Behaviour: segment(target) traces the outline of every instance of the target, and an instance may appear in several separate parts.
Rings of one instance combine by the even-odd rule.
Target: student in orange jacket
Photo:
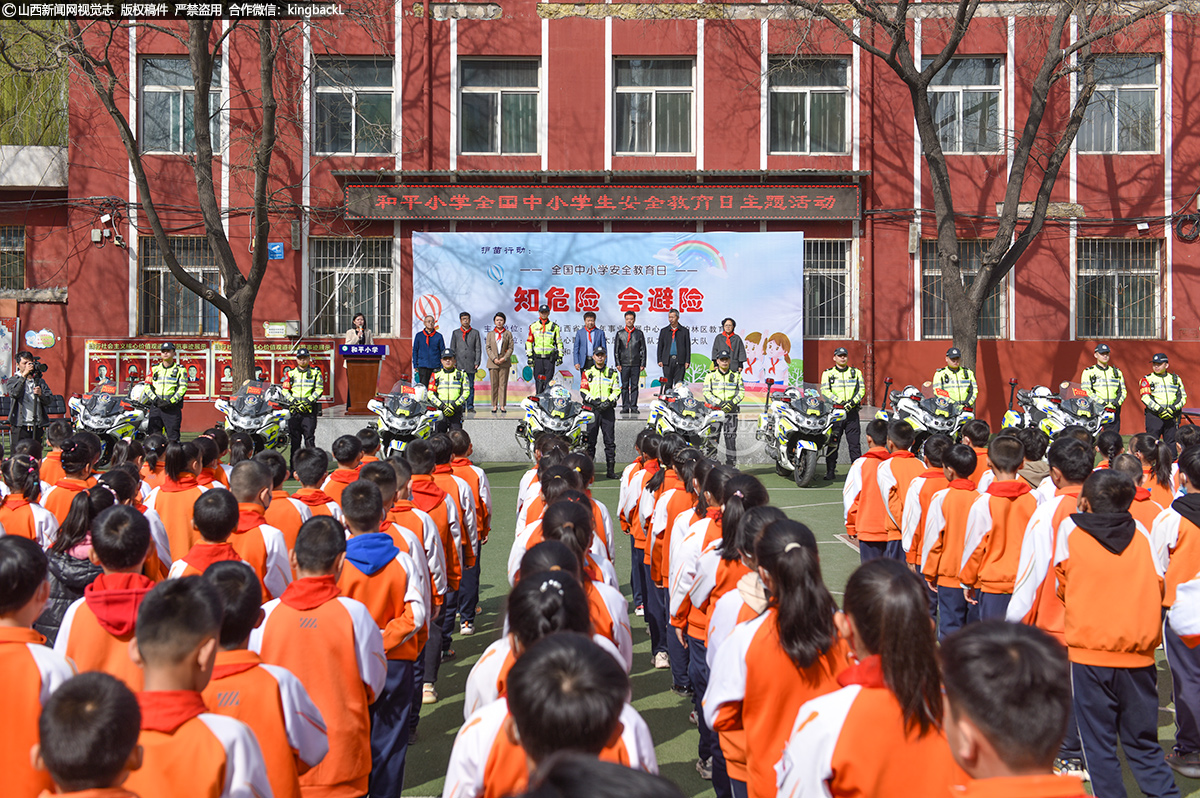
[[[61,452],[62,444],[72,433],[71,423],[63,419],[59,419],[52,422],[47,428],[46,439],[51,450],[42,457],[39,470],[41,481],[53,485],[66,476],[61,464]]]
[[[1059,533],[1054,560],[1058,593],[1065,607],[1065,631],[1075,709],[1084,756],[1096,795],[1125,795],[1121,763],[1116,751],[1118,738],[1138,787],[1148,796],[1179,796],[1179,792],[1158,740],[1158,699],[1155,651],[1161,640],[1164,563],[1158,561],[1148,531],[1139,525],[1128,511],[1136,489],[1129,477],[1109,469],[1094,471],[1084,482],[1077,508]]]
[[[1148,530],[1152,530],[1158,517],[1169,505],[1164,506],[1155,501],[1151,492],[1144,485],[1146,478],[1140,462],[1135,456],[1128,454],[1118,454],[1108,466],[1129,476],[1137,488],[1133,502],[1130,507],[1130,511],[1134,518]]]
[[[947,435],[937,434],[929,437],[922,446],[922,458],[926,468],[911,481],[903,502],[901,521],[901,541],[910,570],[919,573],[924,529],[929,507],[935,495],[949,486],[949,480],[945,477],[944,454],[954,443]],[[936,619],[936,595],[931,593],[931,613]]]
[[[219,447],[215,441],[208,437],[202,435],[193,440],[200,451],[201,469],[197,477],[198,483],[206,487],[229,487],[228,476],[221,464]]]
[[[1001,434],[995,437],[988,446],[987,457],[992,480],[983,495],[976,500],[969,513],[959,578],[968,604],[968,621],[1005,617],[1017,573],[1022,542],[1027,525],[1038,505],[1029,483],[1016,477],[1024,459],[1024,446],[1016,437]]]
[[[450,464],[452,474],[468,485],[475,505],[475,519],[478,542],[476,549],[476,562],[464,575],[466,583],[460,598],[459,613],[461,618],[460,633],[464,635],[473,634],[475,629],[475,617],[479,599],[479,583],[481,563],[481,548],[487,541],[491,528],[491,488],[486,473],[469,459],[474,450],[470,437],[464,429],[453,429],[449,434],[453,455]]]
[[[359,439],[362,450],[362,464],[368,464],[372,462],[377,462],[381,459],[380,456],[381,441],[378,432],[372,427],[365,427],[356,432],[356,437]]]
[[[200,538],[186,554],[172,564],[168,578],[203,575],[212,564],[225,561],[245,562],[229,542],[238,525],[238,503],[228,490],[213,490],[205,493],[197,499],[193,509],[193,524]]]
[[[861,562],[887,555],[887,507],[881,496],[878,480],[878,469],[891,455],[886,445],[888,423],[879,419],[874,419],[866,425],[865,433],[868,445],[868,452],[851,464],[843,489],[843,505],[847,533],[852,539],[858,538]]]
[[[977,418],[963,424],[961,439],[962,444],[970,447],[977,454],[977,465],[969,478],[979,486],[984,475],[988,468],[987,461],[988,445],[991,434],[990,427],[986,421]]]
[[[350,539],[346,542],[346,563],[338,580],[342,595],[360,601],[367,607],[383,635],[383,644],[387,661],[387,680],[371,708],[371,743],[372,765],[369,795],[378,798],[391,798],[401,792],[410,731],[409,713],[412,707],[414,662],[419,652],[418,632],[425,627],[428,610],[422,591],[416,562],[398,547],[387,533],[378,531],[385,515],[382,494],[374,482],[359,480],[346,487],[341,497]]]
[[[357,480],[362,461],[362,453],[361,444],[355,435],[343,435],[335,439],[331,447],[331,452],[338,466],[326,479],[321,486],[322,490],[340,505],[340,499],[341,493],[347,485]]]
[[[81,435],[75,435],[63,442],[61,457],[61,465],[66,475],[53,485],[40,499],[40,503],[55,516],[60,524],[65,518],[75,494],[96,484],[96,480],[92,473],[93,451]]]
[[[810,701],[799,709],[792,735],[777,767],[780,798],[817,798],[823,796],[949,795],[952,786],[961,783],[963,774],[953,760],[942,726],[941,689],[935,633],[927,617],[926,586],[900,562],[884,558],[861,565],[851,576],[845,588],[844,611],[834,616],[838,630],[853,651],[855,663],[837,678],[843,688]]]
[[[17,454],[2,463],[3,480],[10,491],[0,499],[0,523],[6,534],[18,536],[33,540],[45,549],[49,548],[56,538],[60,522],[55,516],[39,504],[41,487],[36,460],[29,455]]]
[[[342,515],[339,504],[321,488],[328,474],[329,456],[323,449],[306,448],[300,450],[296,455],[293,462],[294,475],[302,487],[293,493],[292,497],[306,506],[312,516],[329,516],[341,521]],[[294,539],[289,546],[289,551],[294,548]]]
[[[462,576],[458,593],[453,604],[443,603],[441,624],[443,651],[451,651],[453,631],[461,631],[458,621],[458,615],[472,580],[471,571],[478,566],[479,546],[475,503],[468,484],[453,474],[450,464],[452,457],[452,445],[448,435],[444,432],[431,435],[427,442],[434,457],[434,468],[431,474],[434,484],[445,492],[453,503],[460,522],[462,537],[460,554],[462,559]]]
[[[313,517],[301,529],[291,557],[296,578],[280,598],[265,604],[263,623],[251,632],[250,650],[257,652],[264,662],[288,668],[304,684],[326,723],[331,748],[320,764],[299,777],[304,798],[356,798],[367,793],[371,768],[370,705],[386,686],[387,668],[382,633],[370,612],[361,602],[342,596],[337,581],[345,564],[346,539],[343,525],[328,517]]]
[[[106,510],[97,517],[92,533],[92,560],[105,570],[84,590],[84,597],[73,603],[65,614],[55,644],[55,651],[75,662],[80,671],[101,670],[121,679],[135,692],[142,690],[143,672],[130,657],[130,642],[134,636],[138,612],[145,597],[154,586],[154,582],[142,574],[142,568],[151,544],[149,524],[143,516],[130,506],[116,506]]]
[[[848,647],[834,626],[835,603],[821,577],[815,537],[807,527],[791,519],[770,524],[755,548],[759,572],[772,598],[767,610],[757,618],[739,625],[716,654],[703,706],[707,723],[717,731],[745,729],[748,773],[747,790],[748,798],[769,798],[776,795],[775,765],[781,756],[799,710],[804,702],[838,689],[837,677],[847,666]]]
[[[75,674],[74,668],[62,654],[43,646],[45,638],[33,630],[32,625],[41,613],[49,597],[48,560],[41,548],[34,541],[14,536],[2,536],[0,540],[0,672],[0,706],[4,707],[4,745],[0,747],[0,770],[3,774],[5,794],[18,798],[34,798],[53,788],[49,775],[32,767],[29,750],[38,742],[38,717],[47,698]]]
[[[196,499],[210,488],[198,484],[197,477],[200,470],[200,452],[196,445],[191,441],[169,443],[164,454],[165,468],[165,478],[161,485],[152,491],[145,501],[147,509],[155,511],[161,520],[166,531],[172,560],[180,558],[190,550],[198,537],[191,523],[191,511]]]
[[[1033,627],[993,620],[973,624],[943,642],[940,649],[944,688],[944,729],[954,758],[970,778],[953,792],[962,798],[1085,798],[1082,777],[1053,774],[1055,757],[1071,717],[1070,675],[1064,650],[1051,636]]]
[[[262,750],[267,774],[275,798],[301,798],[299,776],[320,763],[328,752],[329,740],[322,715],[297,677],[285,668],[264,663],[256,653],[248,650],[249,636],[261,619],[262,590],[256,574],[243,562],[217,562],[204,572],[204,577],[217,591],[222,601],[223,613],[219,644],[211,679],[201,694],[210,712],[240,720],[251,728]],[[214,490],[209,495],[222,493]]]
[[[183,798],[215,796],[259,796],[271,794],[261,748],[250,728],[238,720],[209,713],[201,694],[212,676],[222,618],[222,604],[216,589],[201,577],[194,576],[163,582],[147,595],[138,612],[136,644],[129,651],[145,672],[145,690],[137,695],[142,717],[139,743],[144,751],[142,764],[125,783],[130,790],[143,796],[170,795]]]
[[[40,743],[34,746],[32,755],[38,770],[46,771],[53,781],[57,796],[64,798],[138,798],[122,787],[131,772],[141,767],[142,751],[138,744],[140,715],[137,698],[123,683],[107,674],[92,672],[73,678],[52,694],[43,709],[38,724]],[[13,772],[6,770],[6,779]]]
[[[930,504],[922,539],[920,570],[938,596],[938,637],[942,640],[966,624],[968,607],[958,576],[961,567],[969,514],[972,506],[979,496],[969,475],[975,471],[977,456],[971,448],[962,444],[954,444],[943,455],[945,476],[949,486],[935,495]]]
[[[288,476],[288,468],[282,454],[275,450],[268,449],[255,455],[254,461],[263,465],[270,471],[272,478],[272,486],[271,499],[265,510],[264,514],[267,524],[281,530],[288,553],[294,546],[295,538],[301,525],[313,515],[310,509],[305,503],[290,496],[282,487]]]
[[[887,537],[886,557],[902,562],[906,561],[902,530],[903,508],[909,487],[915,479],[925,472],[926,464],[911,451],[915,438],[915,430],[905,421],[893,421],[888,424],[886,447],[891,456],[879,465],[876,478],[880,494],[886,510],[885,528]]]
[[[251,459],[237,464],[230,475],[230,491],[238,502],[239,518],[237,528],[229,542],[243,559],[258,573],[267,598],[275,598],[282,594],[292,579],[286,543],[281,531],[267,522],[264,514],[271,501],[273,480],[268,467]]]
[[[1173,501],[1176,488],[1172,474],[1172,466],[1175,456],[1174,445],[1166,443],[1146,433],[1138,433],[1130,439],[1129,451],[1141,461],[1146,479],[1143,484],[1150,492],[1152,498],[1165,508]]]

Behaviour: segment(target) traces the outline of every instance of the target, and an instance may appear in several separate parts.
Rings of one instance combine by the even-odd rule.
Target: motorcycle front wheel
[[[793,474],[793,478],[797,487],[807,487],[812,483],[815,476],[817,465],[817,453],[808,449],[800,449],[797,455],[797,464]]]

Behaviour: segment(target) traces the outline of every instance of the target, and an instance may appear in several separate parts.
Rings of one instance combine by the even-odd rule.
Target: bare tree
[[[884,2],[877,0],[788,0],[815,20],[823,20],[859,49],[886,65],[908,88],[923,155],[932,184],[937,252],[955,346],[962,350],[967,367],[975,365],[981,310],[987,297],[1023,255],[1044,226],[1055,182],[1080,128],[1096,88],[1096,46],[1111,44],[1117,35],[1162,12],[1170,0],[1049,0],[1027,3],[1012,13],[1044,21],[1040,41],[1023,41],[1022,50],[1032,54],[1028,114],[1021,129],[1008,132],[1012,164],[993,238],[982,255],[978,271],[964,280],[956,226],[955,193],[975,188],[953,184],[931,105],[930,85],[953,57],[979,12],[980,0],[959,0],[950,4],[915,4],[907,0]],[[910,36],[910,23],[919,14],[946,42],[918,63]],[[1077,75],[1077,94],[1065,120],[1050,112],[1056,89],[1061,93],[1071,74]],[[1032,201],[1028,200],[1027,182],[1031,183]],[[1068,26],[1074,21],[1075,32],[1069,36]],[[852,17],[865,23],[856,29]]]

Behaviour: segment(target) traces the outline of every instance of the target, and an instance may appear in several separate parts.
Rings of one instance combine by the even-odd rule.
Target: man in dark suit
[[[647,363],[647,349],[644,334],[639,328],[635,327],[636,315],[633,311],[628,311],[624,314],[625,326],[614,334],[615,360],[620,372],[622,409],[622,413],[637,414],[638,390],[641,373]]]
[[[658,365],[663,369],[662,385],[664,390],[684,380],[691,354],[691,344],[689,330],[679,324],[679,311],[673,307],[668,313],[669,325],[660,329],[657,352]]]

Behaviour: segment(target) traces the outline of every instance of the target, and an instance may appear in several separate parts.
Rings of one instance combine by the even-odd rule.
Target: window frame
[[[851,112],[850,103],[852,65],[849,58],[834,56],[819,58],[799,59],[805,63],[811,63],[817,61],[841,61],[845,69],[846,83],[841,86],[776,86],[771,78],[783,67],[795,61],[789,58],[773,58],[768,60],[767,113],[767,122],[768,126],[767,145],[769,155],[845,155],[850,153],[851,126],[850,121]],[[772,149],[770,132],[774,127],[773,119],[774,107],[773,97],[778,94],[805,94],[805,129],[806,149],[800,151]],[[815,94],[832,95],[841,93],[843,101],[842,106],[844,126],[842,149],[837,151],[812,151],[813,130],[811,97]]]
[[[541,152],[541,141],[537,132],[541,125],[543,80],[544,70],[540,58],[528,57],[459,57],[457,83],[458,97],[454,99],[457,104],[457,140],[458,154],[465,156],[538,156]],[[463,94],[477,95],[494,94],[497,98],[493,133],[496,144],[496,151],[468,150],[464,148],[463,123]],[[503,99],[505,95],[518,95],[535,97],[534,148],[526,152],[505,151],[503,147],[504,117]],[[466,86],[463,77],[463,64],[501,62],[535,64],[537,68],[536,84],[531,87],[474,86]]]
[[[195,148],[187,149],[183,139],[187,114],[193,114],[193,139],[195,130],[194,113],[195,84],[149,84],[145,78],[146,65],[154,61],[171,61],[186,64],[190,75],[191,69],[188,56],[172,55],[142,55],[138,61],[138,144],[142,155],[195,155]],[[146,142],[145,114],[148,106],[147,94],[162,95],[175,95],[180,97],[179,149],[150,149],[143,146]],[[225,118],[221,97],[223,59],[219,56],[214,59],[213,73],[210,92],[211,132],[214,155],[223,155],[225,146],[224,126]]]
[[[926,276],[939,280],[939,286],[944,279],[937,261],[937,239],[921,239],[918,284],[920,294],[920,316],[917,320],[921,340],[949,340],[953,338],[952,323],[943,287],[940,293],[927,289]],[[993,315],[996,320],[996,330],[991,332],[982,331],[987,319],[981,313],[979,339],[1002,340],[1009,337],[1009,297],[1010,270],[984,300],[985,305],[992,301],[996,301],[996,310]],[[967,262],[967,258],[963,257],[965,247],[977,246],[985,250],[993,239],[977,238],[959,238],[960,264]],[[935,300],[942,305],[945,312],[936,317],[930,312]],[[941,332],[929,326],[944,323],[945,331]],[[974,277],[978,272],[963,268],[964,274]]]
[[[696,153],[696,143],[697,116],[696,109],[697,77],[697,60],[695,56],[614,56],[611,62],[613,95],[611,124],[613,133],[613,155],[620,157],[694,157]],[[650,123],[651,127],[649,137],[652,147],[651,151],[628,151],[619,149],[618,96],[622,94],[647,94],[651,95]],[[622,87],[617,85],[617,63],[635,61],[664,61],[687,62],[690,67],[690,83],[689,87],[675,86],[632,86]],[[689,99],[689,149],[685,151],[658,151],[657,146],[657,119],[660,94],[688,95]]]
[[[367,316],[367,327],[375,336],[389,337],[399,333],[399,321],[396,311],[397,292],[400,287],[400,278],[394,258],[394,238],[390,236],[355,237],[351,236],[314,236],[309,239],[308,269],[309,289],[309,328],[315,336],[341,337],[355,315],[360,312]],[[343,302],[339,295],[344,286],[341,274],[372,274],[376,280],[374,292],[376,307],[374,311],[368,312],[357,305],[343,312],[338,309]],[[364,253],[363,261],[373,258],[378,261],[373,265],[353,265],[353,244],[358,241],[380,249],[373,253]],[[333,279],[334,297],[322,296],[322,279]],[[388,282],[386,302],[380,301],[381,293],[378,281],[380,275],[386,275]],[[348,254],[321,251],[326,245],[338,245],[348,248]],[[344,262],[331,265],[326,264],[343,256]],[[386,317],[386,328],[380,321]]]
[[[395,126],[396,94],[394,73],[395,69],[395,56],[370,56],[314,55],[312,70],[312,153],[319,156],[372,157],[387,157],[395,155],[397,146],[397,132]],[[349,138],[354,150],[348,151],[323,149],[317,110],[317,95],[339,95],[350,100],[350,125]],[[383,151],[358,151],[358,144],[360,95],[381,95],[386,93],[388,97],[388,133],[389,147]],[[347,63],[356,62],[388,62],[390,67],[387,71],[391,83],[385,86],[364,86],[320,85],[320,76],[326,71],[322,69],[322,62],[330,64],[337,62]]]
[[[0,288],[8,290],[21,290],[27,288],[28,271],[27,248],[28,248],[27,229],[26,225],[0,225]],[[3,266],[8,257],[19,253],[20,264],[20,285],[6,285],[6,275]]]
[[[222,335],[222,316],[216,306],[193,293],[175,278],[158,248],[157,239],[152,235],[143,235],[139,237],[137,257],[138,282],[137,287],[137,328],[141,336],[175,336],[213,337]],[[192,256],[201,259],[199,268],[189,267],[189,263],[183,263],[185,271],[219,291],[222,282],[216,257],[204,236],[169,236],[171,242],[196,247],[191,253],[183,253],[183,260],[191,261]],[[170,330],[163,322],[171,317],[168,312],[167,293],[164,289],[163,279],[171,280],[178,289],[177,296],[196,304],[197,329],[186,329],[184,323],[178,323]],[[157,324],[152,327],[148,324],[147,303],[147,275],[150,272],[160,275],[159,290],[157,298]],[[184,307],[180,307],[173,317],[182,322]],[[150,263],[150,257],[157,255],[157,263]],[[176,258],[182,254],[176,248]],[[208,273],[212,275],[212,281],[208,282]]]
[[[1073,308],[1075,337],[1079,340],[1097,338],[1154,340],[1162,338],[1165,327],[1165,239],[1157,238],[1076,237],[1075,261],[1072,265],[1074,300]],[[1081,278],[1111,278],[1119,283],[1121,278],[1144,278],[1153,276],[1153,331],[1148,334],[1142,329],[1126,332],[1121,332],[1121,308],[1119,304],[1113,306],[1111,331],[1094,328],[1094,332],[1083,327],[1084,317],[1080,310],[1084,300],[1081,288]],[[1084,269],[1086,248],[1102,244],[1124,247],[1125,253],[1109,253],[1109,260],[1119,260],[1122,254],[1127,255],[1116,269]],[[1140,247],[1153,247],[1153,268],[1136,269],[1133,254]],[[1121,290],[1118,284],[1116,294]]]
[[[943,153],[947,155],[995,155],[1004,153],[1006,148],[1004,121],[1005,117],[1005,71],[1009,66],[1003,56],[986,54],[973,54],[952,57],[942,69],[946,69],[952,62],[973,60],[978,61],[994,60],[999,62],[997,73],[997,82],[993,84],[936,85],[931,82],[926,89],[929,94],[948,95],[957,95],[956,116],[956,134],[957,138],[954,149],[949,149],[943,145]],[[964,94],[972,92],[976,93],[991,92],[996,93],[996,147],[992,149],[964,150]],[[933,59],[925,58],[922,62],[922,69]],[[937,121],[934,117],[933,122],[936,127]]]
[[[1154,84],[1131,83],[1131,84],[1097,82],[1094,94],[1085,111],[1084,122],[1100,100],[1101,93],[1108,91],[1114,92],[1114,99],[1112,111],[1114,140],[1109,149],[1085,149],[1077,146],[1077,152],[1084,154],[1115,155],[1120,154],[1157,154],[1161,151],[1162,133],[1162,99],[1161,101],[1163,59],[1160,53],[1115,53],[1097,56],[1097,61],[1108,61],[1120,59],[1154,58]],[[1153,91],[1154,133],[1153,138],[1154,144],[1153,149],[1121,149],[1120,144],[1121,135],[1120,118],[1120,94],[1122,90],[1132,92]],[[1080,140],[1077,134],[1076,141]]]
[[[805,301],[803,325],[805,339],[833,340],[850,340],[857,337],[857,269],[855,269],[857,240],[853,238],[805,238],[803,276]],[[844,320],[841,330],[818,329],[815,319],[822,319],[821,327],[827,327],[829,317],[810,312],[808,300],[817,294],[816,288],[810,289],[809,281],[822,277],[835,277],[839,275],[844,278],[844,290],[842,298],[838,302],[840,312]],[[825,258],[818,259],[814,250],[819,247],[830,248],[842,244],[846,249],[838,269],[832,268],[833,259],[827,252]],[[825,261],[821,267],[813,266],[818,260]],[[833,303],[825,302],[821,305],[829,305]]]

